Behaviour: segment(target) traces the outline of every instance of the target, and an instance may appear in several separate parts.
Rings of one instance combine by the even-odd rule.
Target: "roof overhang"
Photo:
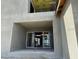
[[[27,31],[48,31],[52,30],[52,22],[50,21],[30,21],[32,22],[27,22],[15,23],[20,25],[23,26],[26,30]]]

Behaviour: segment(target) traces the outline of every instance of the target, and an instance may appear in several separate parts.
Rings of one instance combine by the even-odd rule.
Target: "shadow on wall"
[[[67,39],[66,34],[65,25],[64,21],[64,17],[68,8],[70,4],[70,2],[68,1],[66,1],[65,8],[63,8],[64,10],[64,12],[62,12],[61,17],[61,26],[62,38],[62,42],[63,54],[63,59],[70,59],[70,57],[69,52]],[[68,16],[67,14],[66,16]],[[66,20],[66,19],[65,18],[65,20]]]
[[[78,0],[72,0],[71,2],[70,0],[71,4],[73,15],[75,27],[77,39],[78,42]]]
[[[15,24],[13,25],[12,38],[11,43],[11,47],[10,51],[18,50],[21,49],[25,49],[26,47],[25,48],[26,43],[25,45],[26,39],[26,29],[22,26],[19,24]]]
[[[67,40],[65,27],[63,19],[64,19],[62,16],[62,42],[63,54],[63,58],[66,59],[70,59],[69,54],[68,44]]]

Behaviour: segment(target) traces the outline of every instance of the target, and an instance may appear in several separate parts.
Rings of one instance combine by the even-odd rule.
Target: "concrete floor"
[[[20,50],[18,51],[11,52],[7,54],[5,54],[5,58],[3,55],[2,58],[3,59],[60,59],[62,58],[54,57],[53,52],[54,51],[42,51],[38,50],[40,51],[36,50],[35,51],[33,50]]]

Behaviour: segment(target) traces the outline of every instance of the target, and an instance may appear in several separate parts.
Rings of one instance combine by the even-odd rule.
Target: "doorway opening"
[[[52,43],[53,45],[53,40],[51,36],[49,35],[51,35],[50,32],[46,31],[47,32],[44,31],[42,32],[28,32],[27,35],[27,40],[26,44],[27,44],[26,48],[32,47],[35,48],[53,48]]]
[[[27,49],[25,50],[30,49],[28,50],[32,49],[30,50],[36,50],[34,49],[39,50],[46,50],[44,49],[48,50],[52,50],[50,49],[54,50],[54,44],[53,37],[53,33],[52,22],[50,21],[37,21],[33,22],[28,22],[14,23],[12,34],[11,47],[10,51],[11,50],[12,51],[19,50],[23,50]]]

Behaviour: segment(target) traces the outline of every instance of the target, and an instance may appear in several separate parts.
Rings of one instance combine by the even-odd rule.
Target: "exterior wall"
[[[2,33],[0,34],[2,35],[1,42],[1,46],[2,52],[1,50],[2,56],[3,57],[8,57],[12,56],[10,57],[14,56],[17,57],[17,55],[21,57],[24,56],[26,56],[26,54],[29,58],[27,59],[29,59],[31,58],[29,57],[33,55],[35,58],[37,54],[41,59],[43,56],[44,56],[48,58],[52,58],[61,59],[62,57],[62,52],[61,37],[60,24],[59,20],[61,19],[57,18],[56,18],[54,14],[55,14],[53,10],[53,12],[47,12],[33,13],[28,13],[28,5],[27,1],[29,0],[20,0],[22,1],[16,0],[3,0],[1,1],[2,3],[1,7],[2,5],[2,12],[1,10],[2,14],[2,19],[1,24],[2,22],[1,27],[2,27],[1,30]],[[12,35],[13,25],[14,23],[23,22],[28,22],[29,20],[30,22],[33,21],[52,21],[53,22],[52,26],[53,24],[53,28],[54,42],[54,52],[39,52],[41,51],[35,52],[34,53],[34,50],[32,55],[29,54],[31,54],[30,50],[29,52],[25,51],[21,53],[20,52],[16,53],[15,51],[13,56],[12,52],[10,52],[11,45]],[[17,31],[16,33],[18,34]]]
[[[11,48],[10,44],[11,45],[12,34],[13,24],[17,22],[21,22],[34,21],[41,21],[46,20],[47,21],[51,20],[54,14],[54,12],[50,12],[38,13],[33,13],[35,14],[31,13],[27,13],[26,11],[28,11],[27,7],[28,9],[28,5],[26,5],[27,1],[28,0],[23,0],[23,4],[21,4],[22,2],[18,0],[14,1],[16,0],[5,0],[7,1],[3,0],[1,1],[2,5],[1,4],[2,8],[2,12],[1,10],[2,15],[0,16],[2,17],[1,24],[1,28],[2,26],[1,31],[2,33],[1,34],[2,38],[1,36],[1,46],[2,44],[1,49],[3,51],[0,51],[4,53],[5,51],[6,53],[10,51],[10,46]],[[17,7],[21,9],[15,9],[15,10],[12,8],[17,8]],[[19,5],[14,4],[13,2],[17,3]],[[18,11],[21,10],[18,14],[17,11]],[[25,5],[26,7],[27,8],[24,7]],[[22,8],[23,6],[24,8],[25,9]],[[10,11],[11,11],[11,12],[10,13]]]
[[[10,39],[11,39],[11,35],[13,34],[11,33],[12,32],[12,20],[10,18],[7,18],[7,19],[6,18],[2,18],[1,25],[2,27],[1,27],[1,44],[2,46],[1,46],[1,52],[5,53],[4,52],[6,53],[10,51]],[[7,20],[9,20],[7,21]],[[8,22],[9,21],[9,22]]]
[[[72,7],[72,11],[74,20],[75,28],[77,38],[78,40],[78,0],[70,0],[70,2]]]
[[[14,24],[12,34],[11,46],[10,51],[12,51],[24,49],[26,48],[25,42],[26,40],[26,29],[20,25],[18,24]]]
[[[61,56],[62,58],[62,39],[60,33],[61,35],[61,31],[60,28],[61,30],[60,21],[59,17],[55,17],[55,19],[53,21],[53,31],[54,43],[54,48],[55,56],[56,54],[59,58],[60,56],[60,59],[62,59]]]
[[[18,16],[16,15],[20,16],[19,15],[22,17],[24,16],[21,16],[22,15],[28,12],[28,7],[26,7],[26,4],[28,6],[28,2],[27,1],[29,0],[21,0],[23,1],[15,0],[2,0],[1,3],[1,10],[2,8],[1,15],[2,13],[1,18],[2,16],[1,25],[1,37],[2,35],[1,40],[1,46],[2,44],[1,49],[1,53],[2,51],[5,55],[5,51],[6,53],[10,51],[10,46],[11,42],[10,44],[12,36],[12,31],[14,20],[15,20],[20,17],[16,17]]]
[[[61,22],[61,29],[62,35],[61,33],[62,37],[62,41],[63,53],[63,59],[77,59],[77,36],[76,35],[77,31],[74,29],[77,29],[77,25],[76,24],[78,20],[77,19],[77,9],[73,9],[73,8],[77,8],[77,6],[73,0],[72,1],[70,0],[68,1],[67,1],[64,7],[66,8],[63,8],[63,10],[62,14],[60,18]],[[72,3],[73,1],[74,3],[75,4]],[[76,12],[73,11],[76,10]],[[77,3],[77,0],[76,1]],[[76,27],[75,28],[75,26],[76,26]]]
[[[16,0],[5,0],[7,1],[3,0],[0,2],[2,3],[1,7],[2,11],[1,10],[3,17],[5,14],[5,16],[9,15],[7,16],[16,15],[21,15],[26,14],[29,10],[28,9],[29,3],[28,5],[29,0],[20,0],[22,1]]]
[[[62,17],[60,18],[61,26],[61,30],[62,42],[62,49],[63,59],[69,59],[69,55],[68,46],[66,34],[64,22]]]
[[[17,55],[22,57],[23,56],[29,55],[28,56],[29,58],[27,59],[30,59],[30,56],[33,56],[28,54],[31,54],[30,50],[29,52],[25,51],[21,53],[20,52],[16,53],[14,51],[14,55],[10,52],[12,37],[13,31],[12,33],[13,28],[13,24],[18,22],[22,22],[35,21],[51,21],[52,19],[53,25],[52,23],[53,29],[54,45],[54,52],[42,52],[41,51],[41,54],[39,50],[38,53],[32,52],[34,53],[33,57],[36,57],[37,54],[40,58],[39,59],[43,57],[53,58],[60,59],[63,57],[63,59],[78,59],[76,58],[77,54],[76,56],[77,50],[77,43],[75,34],[75,28],[76,30],[76,35],[77,33],[77,23],[78,25],[77,20],[78,22],[77,17],[77,0],[69,0],[69,3],[68,1],[64,9],[62,14],[59,20],[59,17],[55,17],[54,12],[48,12],[32,13],[28,13],[29,11],[29,6],[30,6],[28,2],[30,1],[28,0],[20,0],[22,1],[16,0],[3,0],[1,1],[2,5],[0,6],[2,6],[1,10],[2,9],[1,13],[2,11],[2,15],[1,28],[2,26],[1,31],[1,49],[2,57],[7,57],[5,56],[9,57],[16,56],[17,58]],[[70,27],[68,24],[66,27],[66,24],[70,23],[69,24],[71,23]],[[72,5],[72,9],[70,8]],[[74,24],[75,22],[75,26],[74,28]],[[71,21],[68,20],[72,19],[71,20]],[[19,34],[16,32],[15,32],[15,33]],[[25,31],[24,35],[26,33]],[[71,13],[70,15],[68,14]],[[17,30],[19,29],[18,27]],[[74,32],[74,35],[71,34],[73,34]],[[17,38],[16,36],[15,38]]]
[[[59,27],[59,23],[58,22],[59,19],[58,20],[55,19],[54,21],[52,21],[53,23],[52,25],[53,25],[53,27],[54,28],[53,31],[54,33],[53,34],[54,36],[53,37],[54,37],[54,52],[51,52],[51,53],[50,52],[48,53],[48,52],[43,53],[45,54],[45,58],[57,58],[57,59],[61,59],[62,58],[61,37],[58,29],[59,29],[58,27]],[[11,33],[12,33],[12,28],[13,28],[13,26],[10,27],[10,29],[11,31],[9,31],[10,32],[10,35],[7,36],[9,37],[8,41],[7,41],[7,38],[6,38],[6,45],[4,44],[3,43],[5,43],[5,36],[3,41],[3,37],[2,40],[3,42],[2,42],[2,49],[4,50],[2,51],[2,57],[6,57],[7,56],[7,57],[10,57],[11,56],[12,57],[12,56],[16,56],[17,57],[16,53],[14,53],[14,55],[10,54],[11,52],[10,52],[11,45],[12,44],[11,41],[12,41],[12,36]],[[35,56],[36,54],[38,55],[41,56],[40,58],[42,58],[42,56],[38,53],[39,54],[33,52]],[[24,52],[20,54],[23,54],[24,53],[26,55],[25,53],[27,53],[27,51]],[[4,49],[3,49],[3,46],[5,46]],[[14,33],[19,34],[17,32]],[[19,56],[23,56],[23,55],[19,55]],[[3,52],[4,51],[6,50],[6,52]],[[29,51],[30,54],[32,53]],[[14,37],[16,39],[17,37]],[[13,24],[16,22],[12,23]],[[6,34],[4,33],[4,35]],[[42,54],[43,52],[41,52]],[[6,50],[7,47],[7,50]],[[18,28],[17,29],[18,30]],[[8,33],[6,35],[8,34]],[[42,19],[43,20],[43,19]],[[49,20],[49,19],[48,20]],[[26,20],[25,20],[26,21]],[[8,24],[9,25],[9,24]],[[5,29],[6,30],[6,29]],[[20,30],[19,30],[20,31]],[[7,31],[6,32],[7,32]],[[14,31],[13,31],[14,32]],[[26,32],[25,33],[26,33]],[[3,33],[2,33],[3,34]],[[14,34],[15,35],[15,34]],[[19,39],[19,38],[18,39]],[[7,42],[8,42],[8,43]],[[17,43],[17,42],[16,42]],[[39,51],[40,52],[40,51]],[[45,53],[46,53],[46,54]],[[27,54],[28,55],[28,54]],[[31,56],[31,55],[30,56]],[[49,56],[50,55],[50,56]]]

